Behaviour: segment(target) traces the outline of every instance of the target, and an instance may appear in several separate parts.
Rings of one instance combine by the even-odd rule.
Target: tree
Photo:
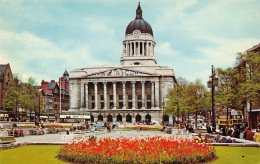
[[[239,69],[240,78],[239,87],[239,93],[238,93],[241,97],[241,99],[247,101],[245,102],[249,102],[250,108],[250,116],[249,114],[250,122],[250,126],[251,124],[251,118],[252,104],[255,104],[260,105],[260,57],[259,53],[249,52],[245,53],[238,53],[238,56],[236,62],[236,68]]]
[[[234,108],[241,109],[243,105],[242,101],[239,97],[238,93],[239,89],[239,84],[238,86],[239,80],[239,74],[237,69],[234,69],[230,67],[224,70],[222,68],[218,68],[217,71],[218,80],[218,84],[216,87],[215,97],[216,99],[215,101],[219,108],[221,109],[226,108],[227,112],[227,127],[228,125],[228,108]]]
[[[30,119],[31,117],[31,113],[34,112],[35,114],[35,122],[36,120],[36,115],[38,111],[38,120],[41,120],[39,119],[40,115],[40,112],[42,109],[41,103],[40,102],[42,94],[41,93],[35,85],[36,84],[35,80],[36,81],[33,77],[29,77],[26,84],[24,82],[23,89],[24,94],[23,92],[22,98],[24,101],[24,105],[23,107],[25,110],[30,112]]]
[[[3,101],[3,105],[6,109],[7,108],[15,109],[15,119],[17,119],[18,115],[18,108],[19,108],[24,104],[23,99],[21,99],[22,83],[20,79],[19,74],[15,74],[13,78],[13,80],[12,78],[8,84],[7,90],[4,96]]]
[[[42,108],[39,102],[41,98],[41,93],[37,88],[35,85],[35,80],[32,76],[28,79],[27,83],[23,83],[20,79],[19,74],[15,74],[13,79],[11,79],[6,92],[4,96],[3,103],[4,107],[7,108],[15,109],[16,111],[16,120],[18,116],[18,108],[22,108],[23,110],[28,111],[31,113],[34,110],[35,114],[42,109]]]
[[[168,95],[169,100],[167,104],[166,111],[164,111],[168,114],[173,114],[179,116],[179,113],[181,113],[183,117],[186,114],[188,114],[188,122],[190,113],[196,113],[196,129],[197,127],[197,113],[200,111],[204,111],[208,105],[209,105],[207,100],[208,92],[205,88],[205,86],[200,82],[202,81],[197,80],[194,82],[189,82],[184,79],[180,78],[178,81],[178,85],[171,90],[170,91]]]
[[[207,95],[208,97],[208,92],[205,87],[201,82],[200,80],[196,80],[195,82],[191,82],[187,89],[187,95],[188,95],[187,99],[186,104],[191,112],[194,113],[195,113],[196,117],[195,118],[195,126],[197,130],[197,118],[198,112],[205,111],[207,106],[209,105],[207,100],[206,99]]]
[[[182,114],[186,113],[187,109],[187,106],[185,105],[186,89],[189,84],[185,79],[181,78],[179,78],[178,81],[178,85],[177,85],[172,89],[170,90],[168,95],[169,101],[167,103],[165,113],[169,115],[177,115],[177,118],[179,118],[179,113],[183,113]]]

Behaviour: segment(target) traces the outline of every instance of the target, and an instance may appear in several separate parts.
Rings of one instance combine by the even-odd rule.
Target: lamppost
[[[179,98],[180,100],[178,89],[177,91],[176,101],[177,103],[177,124],[179,124]]]
[[[162,123],[164,127],[164,108],[165,104],[164,99],[162,103],[163,107],[163,111],[162,118]]]
[[[208,86],[208,88],[211,88],[212,94],[212,125],[214,128],[215,130],[216,128],[215,116],[214,101],[214,92],[215,86],[219,85],[218,84],[218,78],[216,77],[215,70],[212,64],[212,75],[210,77],[209,81],[207,82]]]

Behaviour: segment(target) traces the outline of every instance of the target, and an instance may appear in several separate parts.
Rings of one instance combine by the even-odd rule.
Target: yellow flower
[[[196,140],[196,143],[198,143],[198,140]]]
[[[147,136],[149,136],[149,133],[147,133]]]

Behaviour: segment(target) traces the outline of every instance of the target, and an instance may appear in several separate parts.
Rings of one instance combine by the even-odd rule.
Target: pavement
[[[16,143],[38,144],[65,144],[71,141],[76,140],[80,137],[84,137],[95,136],[99,139],[99,138],[110,137],[120,137],[122,136],[135,138],[138,137],[147,137],[149,134],[149,137],[160,136],[167,137],[172,136],[171,134],[167,134],[163,132],[159,131],[141,131],[139,132],[135,130],[131,130],[133,131],[116,131],[109,133],[105,131],[100,131],[92,133],[77,134],[70,133],[68,136],[65,132],[61,133],[52,134],[38,135],[32,135],[16,138]],[[184,135],[173,135],[176,137],[186,139],[186,138],[190,140],[192,139],[192,135],[188,135],[182,134]]]
[[[125,131],[116,131],[109,133],[105,131],[100,131],[88,133],[81,134],[77,134],[71,133],[67,136],[66,132],[62,132],[54,134],[35,135],[31,135],[22,137],[15,138],[16,142],[8,144],[0,144],[0,150],[8,149],[22,146],[31,145],[62,145],[67,143],[71,141],[76,141],[80,137],[84,137],[88,138],[90,136],[96,136],[99,140],[99,138],[110,137],[133,137],[131,138],[147,137],[149,134],[149,137],[159,136],[166,137],[174,136],[176,138],[180,138],[185,139],[192,140],[193,135],[198,135],[195,133],[185,134],[178,134],[177,129],[173,131],[173,134],[166,134],[165,132],[157,131],[142,131],[138,132],[137,130]],[[231,138],[235,140],[240,143],[211,143],[212,146],[228,146],[249,147],[260,147],[260,143],[241,139]]]

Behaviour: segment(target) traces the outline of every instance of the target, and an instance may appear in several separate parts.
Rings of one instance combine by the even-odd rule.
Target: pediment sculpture
[[[125,69],[115,68],[117,69],[113,69],[101,72],[95,73],[94,73],[88,76],[89,77],[115,77],[130,76],[152,76],[153,74],[143,72],[139,71]]]

